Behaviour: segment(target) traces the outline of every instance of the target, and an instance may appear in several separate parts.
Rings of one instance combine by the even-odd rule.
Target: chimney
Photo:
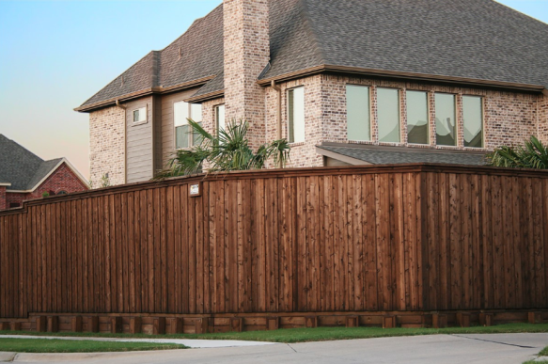
[[[255,148],[265,142],[265,90],[257,84],[258,77],[267,65],[270,59],[269,13],[268,0],[223,0],[224,24],[224,63],[226,120],[248,120],[250,127],[248,134],[251,146]]]

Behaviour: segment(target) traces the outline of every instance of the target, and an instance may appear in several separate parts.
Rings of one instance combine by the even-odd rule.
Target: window
[[[191,104],[184,102],[178,102],[174,104],[174,120],[176,144],[176,149],[185,149],[197,145],[201,143],[201,137],[198,133],[190,131],[190,126],[188,122],[188,117],[202,126],[202,108],[201,104]]]
[[[371,141],[370,108],[370,100],[369,87],[365,86],[347,85],[346,89],[347,105],[347,134],[348,140],[359,141]]]
[[[304,104],[304,87],[299,87],[288,91],[288,135],[290,143],[297,143],[305,141],[305,127]]]
[[[463,115],[464,137],[464,147],[483,148],[483,113],[482,98],[474,96],[463,96]]]
[[[395,89],[381,88],[377,88],[377,108],[378,122],[379,142],[400,142],[400,123],[399,100],[399,90]]]
[[[200,104],[190,104],[190,118],[201,126],[203,125],[202,122],[202,105]],[[195,131],[194,132],[192,138],[191,144],[194,146],[201,144],[202,140],[203,139],[201,135]]]
[[[407,125],[408,143],[413,144],[429,144],[428,102],[428,96],[426,92],[414,91],[406,91],[407,117]]]
[[[10,203],[10,208],[17,208],[21,207],[21,204],[19,203]]]
[[[58,195],[67,195],[68,193],[64,190],[62,190],[58,192]]]
[[[456,140],[455,103],[455,96],[448,94],[435,94],[436,133],[437,145],[456,146]]]
[[[216,127],[217,135],[219,135],[219,131],[222,130],[226,130],[225,111],[225,105],[220,105],[216,107],[216,113],[215,111],[216,119]]]
[[[146,122],[147,118],[147,112],[146,107],[144,107],[133,111],[133,122],[136,123],[141,123]]]

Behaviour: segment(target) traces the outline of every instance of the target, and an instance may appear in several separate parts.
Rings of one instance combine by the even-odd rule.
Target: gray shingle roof
[[[217,76],[223,69],[223,19],[222,4],[205,17],[195,21],[187,31],[171,44],[161,51],[155,51],[151,52],[93,96],[81,105],[88,106],[110,100],[141,91],[156,88],[168,88],[210,76]]]
[[[59,164],[62,159],[58,159],[47,161],[42,160],[42,159],[15,142],[0,134],[0,183],[9,183],[12,185],[7,189],[22,191],[31,190]]]
[[[345,146],[321,145],[316,148],[324,150],[344,156],[363,161],[370,164],[380,165],[385,164],[431,163],[438,163],[464,165],[485,165],[485,153],[481,152],[467,151],[453,151],[413,148],[382,146],[360,145]]]
[[[270,0],[271,66],[260,78],[268,79],[318,66],[327,65],[410,74],[417,74],[548,87],[548,25],[491,0]],[[82,106],[92,105],[154,87],[170,87],[209,76],[217,76],[199,94],[222,90],[223,50],[223,7],[221,5],[204,18],[198,20],[177,40],[160,52],[152,52],[87,101]]]

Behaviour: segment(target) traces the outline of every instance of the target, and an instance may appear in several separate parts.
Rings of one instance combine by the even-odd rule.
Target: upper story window
[[[217,135],[219,135],[220,130],[226,130],[225,109],[225,105],[220,105],[215,108],[216,126]]]
[[[429,144],[428,100],[428,96],[427,92],[415,91],[407,91],[406,94],[407,116],[407,131],[408,143],[413,144]]]
[[[456,146],[457,138],[456,121],[455,96],[450,94],[435,94],[436,132],[437,145]]]
[[[368,86],[347,85],[346,89],[347,101],[347,136],[349,140],[356,141],[371,141],[370,104],[370,90]]]
[[[463,102],[463,111],[464,147],[483,148],[483,101],[481,97],[473,96],[463,96],[462,100]]]
[[[297,143],[305,141],[305,125],[304,102],[304,87],[299,87],[289,90],[288,91],[288,138],[290,143]]]
[[[400,132],[400,118],[399,95],[399,90],[387,88],[377,88],[377,112],[378,124],[379,142],[392,142],[397,143],[401,141]]]
[[[178,102],[174,104],[174,118],[176,149],[186,149],[201,143],[201,136],[195,132],[191,132],[188,120],[189,118],[201,125],[202,125],[202,108],[201,104],[190,104],[186,102]]]
[[[147,111],[146,107],[142,107],[144,108],[140,108],[133,111],[133,122],[136,123],[141,123],[146,122],[147,118]]]

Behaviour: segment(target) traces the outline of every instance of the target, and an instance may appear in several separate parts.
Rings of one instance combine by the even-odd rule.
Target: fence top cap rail
[[[0,211],[0,216],[21,213],[29,206],[33,206],[45,204],[100,196],[125,192],[133,192],[155,188],[181,185],[207,181],[248,179],[257,178],[282,178],[316,176],[363,174],[410,173],[430,172],[439,173],[474,174],[525,177],[548,178],[548,171],[542,170],[506,168],[496,167],[426,163],[373,165],[334,167],[292,168],[210,173],[205,173],[123,185],[116,186],[58,196],[25,201],[22,208]]]

